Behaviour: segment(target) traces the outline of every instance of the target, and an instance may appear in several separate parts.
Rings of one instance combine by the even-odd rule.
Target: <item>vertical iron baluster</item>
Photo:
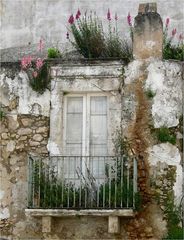
[[[135,157],[133,159],[133,208],[135,208],[135,195],[137,192],[137,161]]]
[[[63,199],[64,191],[64,180],[65,174],[64,176],[65,172],[65,157],[61,157],[62,161],[61,170],[61,181],[62,185],[61,194],[61,206],[62,208],[65,207],[64,204],[64,197]]]
[[[58,166],[60,163],[60,161],[58,160],[60,160],[58,156],[56,158],[56,164],[55,162],[56,166],[56,209],[58,206],[58,183],[59,177],[58,170]]]
[[[114,206],[116,209],[117,203],[117,179],[118,175],[117,177],[118,171],[118,157],[115,157],[115,199]]]
[[[88,158],[88,162],[89,170],[90,174],[92,174],[92,177],[94,177],[92,169],[92,163],[91,163],[93,159],[89,156]],[[91,209],[93,206],[93,198],[94,190],[93,188],[91,192],[90,190],[90,199]]]
[[[99,179],[100,181],[99,176],[99,157],[97,157],[98,167],[98,180],[97,193],[97,209],[99,206],[99,186],[100,182]]]
[[[67,207],[69,208],[70,201],[69,196],[69,183],[70,185],[69,177],[71,176],[69,176],[70,162],[70,156],[68,159],[68,164],[67,162],[68,168],[68,177],[67,181],[68,187],[67,200]]]
[[[35,159],[33,159],[33,185],[32,189],[33,193],[33,208],[35,208],[35,182],[36,170],[35,163]]]
[[[124,161],[124,156],[122,156],[120,157],[121,161],[120,159],[121,163],[121,209],[123,205],[123,198],[122,200],[123,196],[123,166],[124,162],[123,159]]]
[[[109,158],[109,208],[111,208],[111,160],[113,159]]]
[[[30,155],[28,158],[28,165],[29,163],[28,167],[29,165],[28,172],[28,195],[29,193],[28,198],[28,207],[33,207],[33,194],[32,189],[33,191],[32,187],[33,189],[33,161]]]
[[[40,159],[42,158],[38,159],[39,165],[38,163],[39,169],[39,174],[38,172],[39,176],[38,181],[39,181],[38,186],[38,207],[40,207],[41,192],[40,190],[42,189],[40,189],[41,185],[40,187],[41,183],[41,167],[42,159]]]
[[[106,168],[105,170],[106,164],[105,162],[106,158],[107,157],[103,157],[104,162],[103,160],[104,164],[104,180],[102,184],[103,184],[103,209],[105,206],[105,188],[106,174],[105,176],[106,172]]]
[[[79,165],[79,171],[78,175],[79,175],[80,186],[80,190],[78,191],[80,191],[79,194],[79,207],[81,207],[81,194],[82,188],[81,190],[82,180],[81,174],[82,168],[82,157],[79,157],[79,162],[80,160]]]
[[[85,204],[84,205],[86,209],[87,206],[87,189],[86,182],[84,186],[85,190]]]
[[[129,164],[130,159],[128,157],[127,164],[127,209],[129,206],[129,193],[130,195],[129,190],[129,166],[130,162]]]
[[[75,196],[76,198],[75,193],[76,191],[75,190],[77,182],[76,179],[76,164],[77,166],[76,162],[77,158],[75,155],[74,160],[74,165],[73,163],[74,167],[74,174],[73,172],[74,176],[74,184],[73,182],[74,186],[74,191],[73,195],[74,193],[73,198],[73,206],[75,209]]]
[[[51,205],[52,201],[52,157],[50,157],[50,158],[49,162],[50,160],[49,165],[49,185],[50,189],[49,191],[50,195],[49,193],[50,197],[50,202],[49,206],[52,207]]]
[[[44,179],[44,183],[43,196],[43,205],[45,209],[46,207],[46,189],[47,191],[46,186],[47,178],[46,180],[47,176],[47,167],[48,161],[47,161],[45,162],[44,163],[44,177],[43,175]]]

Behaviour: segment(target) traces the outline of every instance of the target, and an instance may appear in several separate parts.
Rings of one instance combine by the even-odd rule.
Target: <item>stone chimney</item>
[[[138,15],[135,18],[134,26],[133,39],[133,54],[135,59],[146,59],[150,57],[158,58],[161,59],[162,57],[163,35],[163,25],[162,20],[160,16],[157,12],[157,4],[155,3],[145,3],[139,5]]]

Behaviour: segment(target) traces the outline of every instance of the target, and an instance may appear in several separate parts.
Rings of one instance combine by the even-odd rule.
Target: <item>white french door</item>
[[[108,113],[108,103],[106,95],[98,94],[69,94],[64,97],[64,155],[69,156],[106,156],[108,153],[108,133],[107,129]]]

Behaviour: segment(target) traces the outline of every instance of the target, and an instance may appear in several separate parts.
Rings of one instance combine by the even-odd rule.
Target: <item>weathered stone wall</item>
[[[48,155],[47,147],[49,130],[49,117],[44,115],[48,115],[44,109],[48,109],[46,99],[42,101],[42,100],[43,96],[39,96],[29,88],[29,85],[26,76],[20,72],[19,67],[15,64],[10,66],[4,66],[1,70],[1,110],[3,113],[0,123],[0,129],[1,141],[0,148],[1,152],[0,157],[1,172],[0,197],[1,202],[0,219],[1,217],[0,227],[1,235],[8,237],[13,236],[14,239],[20,237],[26,240],[28,232],[33,232],[32,235],[39,224],[35,222],[29,224],[24,214],[24,210],[27,206],[27,202],[28,194],[27,187],[28,154]],[[42,108],[39,104],[40,101],[34,100],[34,96],[42,102]],[[33,96],[32,101],[29,97]],[[21,99],[21,94],[23,98]]]
[[[175,204],[180,204],[183,195],[182,188],[182,136],[183,132],[182,117],[182,95],[183,83],[182,79],[183,67],[182,63],[169,61],[136,60],[129,64],[125,71],[125,84],[123,91],[125,97],[129,96],[129,109],[123,107],[123,122],[129,122],[129,127],[125,129],[124,134],[130,141],[132,149],[138,157],[138,175],[139,173],[138,183],[142,193],[144,209],[134,220],[130,221],[128,229],[137,229],[132,233],[128,236],[132,239],[145,239],[151,237],[155,239],[160,239],[166,232],[166,222],[163,221],[164,217],[162,210],[166,208],[165,204],[168,197],[175,200]],[[158,140],[156,132],[163,127],[168,128],[171,133],[174,132],[176,136],[176,145],[167,142],[162,143]],[[148,93],[148,90],[153,93],[150,97]]]
[[[14,66],[4,66],[1,71],[1,101],[5,115],[0,122],[1,142],[1,189],[0,193],[1,201],[1,228],[2,236],[11,239],[67,239],[160,239],[167,231],[162,209],[168,192],[174,197],[177,203],[181,200],[182,192],[182,150],[181,146],[182,136],[181,118],[182,114],[182,89],[183,85],[182,74],[182,64],[178,62],[154,60],[135,60],[125,67],[118,62],[104,63],[99,62],[94,64],[85,62],[76,64],[67,63],[52,67],[53,84],[50,91],[48,90],[42,95],[35,93],[29,86],[27,75]],[[54,219],[53,229],[51,233],[41,233],[41,219],[33,218],[26,216],[24,211],[27,206],[27,164],[28,154],[48,155],[47,147],[52,154],[56,153],[52,138],[58,134],[54,130],[56,125],[48,123],[55,119],[58,110],[62,109],[61,92],[68,90],[73,91],[105,91],[111,91],[112,108],[117,109],[119,115],[119,99],[121,103],[121,114],[117,117],[122,119],[123,136],[130,142],[131,149],[138,156],[138,186],[143,199],[141,211],[137,212],[134,219],[130,220],[126,219],[121,219],[121,229],[120,234],[113,234],[107,233],[107,218],[99,217],[78,217],[58,218]],[[159,142],[155,133],[162,125],[175,132],[177,137],[175,145],[167,142],[163,143]],[[149,90],[155,92],[151,98],[145,93]],[[50,125],[52,140],[48,142]],[[50,112],[50,100],[52,109]],[[118,99],[118,106],[115,104]],[[156,201],[159,196],[159,203]]]

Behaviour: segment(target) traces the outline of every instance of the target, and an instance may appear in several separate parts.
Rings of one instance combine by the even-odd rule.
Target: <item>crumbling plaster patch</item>
[[[161,143],[163,144],[158,144],[148,148],[148,152],[149,156],[148,161],[149,159],[149,164],[153,167],[157,165],[159,162],[164,163],[165,163],[168,165],[176,166],[176,180],[173,188],[176,201],[177,202],[179,202],[181,200],[182,192],[182,174],[181,157],[180,153],[177,147],[169,143]]]
[[[38,115],[49,116],[50,112],[50,92],[51,91],[47,90],[41,95],[34,91],[33,91],[29,85],[29,81],[28,77],[26,73],[22,71],[18,72],[14,78],[11,78],[6,75],[7,72],[12,70],[5,70],[0,76],[0,85],[2,94],[1,95],[1,102],[6,106],[8,105],[10,100],[14,99],[15,97],[19,97],[18,110],[17,108],[18,114],[29,114]]]
[[[60,155],[61,151],[60,153],[59,146],[57,144],[49,139],[47,146],[47,149],[51,155]]]
[[[0,219],[6,219],[10,217],[9,209],[5,207],[6,208],[1,208],[0,211]]]
[[[163,126],[168,127],[176,127],[179,123],[179,119],[182,113],[182,68],[181,64],[175,62],[163,61],[155,61],[150,63],[147,69],[148,71],[148,76],[146,80],[145,89],[148,90],[148,89],[156,93],[155,97],[153,98],[152,111],[152,115],[155,128],[159,128]]]
[[[132,83],[142,75],[141,66],[142,68],[143,62],[144,61],[139,60],[135,60],[131,62],[124,68],[125,72],[124,75],[125,79],[124,80],[125,84],[130,84]]]
[[[4,195],[5,192],[1,190],[0,191],[0,200],[3,199]]]

